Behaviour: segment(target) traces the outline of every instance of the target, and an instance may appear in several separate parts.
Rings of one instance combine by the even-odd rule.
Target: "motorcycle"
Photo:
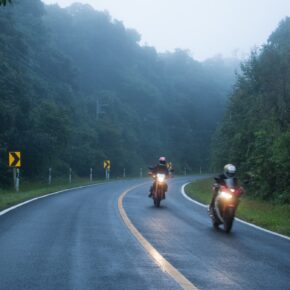
[[[152,197],[154,204],[156,207],[160,207],[161,200],[164,199],[165,199],[165,192],[167,191],[166,174],[162,173],[158,173],[155,175],[151,174],[154,180],[152,191]]]
[[[212,220],[213,227],[217,229],[219,225],[223,224],[225,232],[229,233],[231,231],[235,216],[236,211],[239,203],[240,197],[243,193],[243,189],[237,185],[234,178],[225,179],[225,184],[219,186],[218,193],[210,216]]]

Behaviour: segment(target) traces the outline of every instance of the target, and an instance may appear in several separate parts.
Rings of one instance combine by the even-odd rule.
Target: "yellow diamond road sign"
[[[110,160],[105,160],[104,163],[104,169],[110,169]]]
[[[9,167],[21,167],[21,152],[9,152]]]

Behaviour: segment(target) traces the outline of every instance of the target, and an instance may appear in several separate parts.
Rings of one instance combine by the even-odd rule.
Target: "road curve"
[[[118,197],[122,191],[140,182],[140,180],[114,182],[66,192],[32,202],[0,216],[0,289],[75,289],[83,290],[96,289],[180,289],[179,285],[153,262],[124,224],[120,216],[117,204]]]
[[[141,185],[127,193],[123,201],[123,207],[133,224],[156,250],[191,282],[200,289],[290,289],[290,241],[255,229],[236,221],[231,234],[213,230],[205,209],[186,200],[180,193],[181,185],[195,178],[175,178],[170,181],[167,198],[159,209],[153,207],[152,200],[147,197],[150,181],[142,185],[144,180],[127,180],[102,184],[91,187],[69,191],[32,202],[0,216],[0,289],[147,289],[180,289],[180,285],[158,267],[132,234],[122,220],[118,206],[118,199],[121,193],[136,185]]]
[[[206,209],[190,202],[181,195],[180,190],[182,184],[188,182],[188,178],[176,178],[170,182],[168,195],[161,208],[154,208],[151,200],[147,198],[144,194],[148,186],[142,186],[128,193],[125,198],[123,204],[129,218],[140,232],[159,252],[165,258],[199,289],[290,289],[290,241],[253,228],[236,221],[233,227],[233,233],[227,234],[221,230],[217,231],[212,228]]]

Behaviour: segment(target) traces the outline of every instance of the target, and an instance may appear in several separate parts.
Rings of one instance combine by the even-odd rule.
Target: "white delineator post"
[[[52,168],[49,168],[49,173],[48,180],[48,184],[51,185],[52,181]]]
[[[94,169],[90,168],[90,180],[91,184],[93,180],[93,170]]]

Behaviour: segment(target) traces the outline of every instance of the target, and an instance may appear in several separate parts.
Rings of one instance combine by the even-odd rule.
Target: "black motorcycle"
[[[215,200],[214,206],[210,214],[214,228],[218,228],[222,223],[224,227],[224,230],[228,233],[231,231],[235,216],[236,211],[238,206],[240,197],[243,193],[243,189],[236,184],[234,178],[225,179],[225,185],[220,185],[217,196]]]

